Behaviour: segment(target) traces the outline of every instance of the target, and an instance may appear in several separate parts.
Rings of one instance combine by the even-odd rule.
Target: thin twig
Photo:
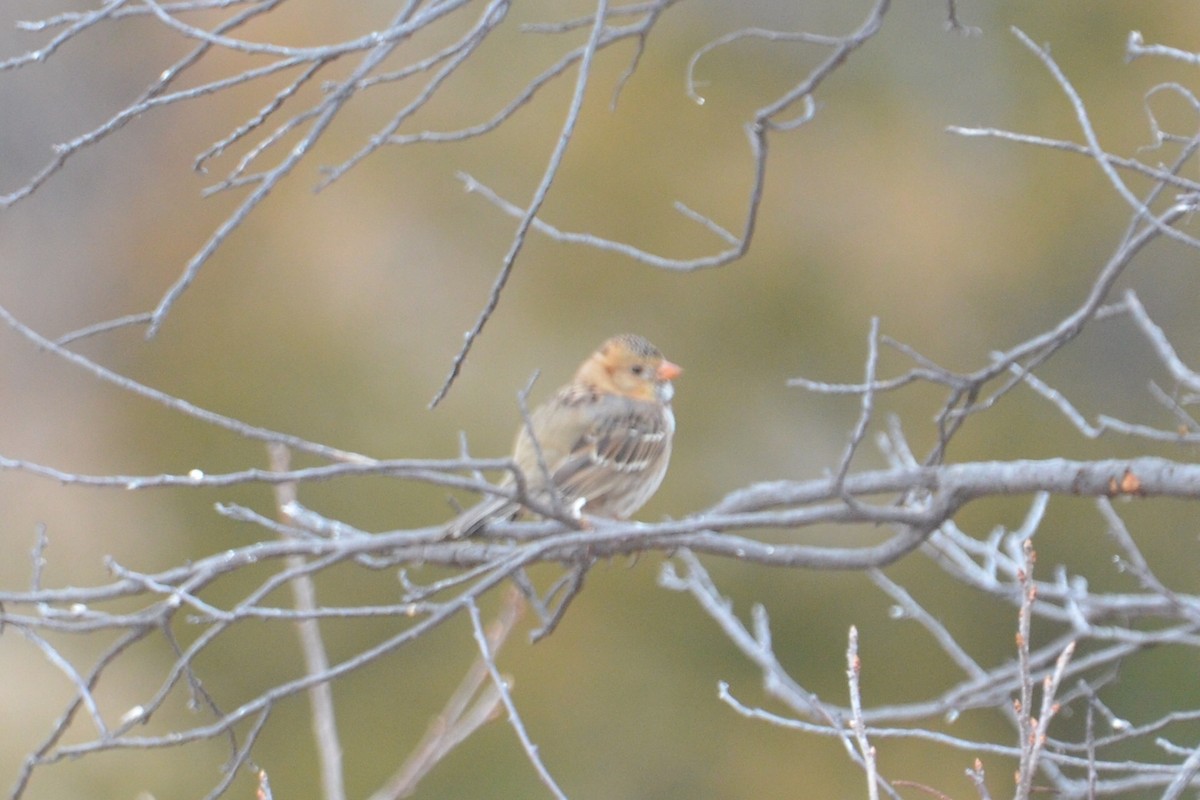
[[[473,326],[465,335],[463,345],[453,360],[447,377],[429,404],[430,409],[436,407],[449,390],[459,373],[472,345],[499,304],[500,296],[512,273],[518,256],[522,250],[529,230],[540,210],[556,178],[568,145],[572,139],[591,76],[591,65],[605,26],[608,4],[607,0],[597,0],[595,20],[580,61],[578,76],[566,118],[553,151],[530,201],[521,216],[509,248],[503,259],[501,268],[493,284],[486,303]]]
[[[862,706],[860,685],[861,661],[858,652],[858,634],[857,627],[852,625],[849,631],[847,654],[847,674],[851,715],[849,723],[854,735],[866,774],[869,800],[878,800],[879,793],[875,746],[871,745],[867,733],[865,720],[862,715]]]
[[[331,686],[327,683],[315,683],[308,691],[312,712],[312,726],[317,749],[324,797],[328,800],[344,800],[346,796],[341,744]],[[329,672],[330,665],[317,618],[308,618],[297,621],[297,631],[305,664],[305,671],[309,676]],[[285,560],[286,567],[299,573],[290,583],[296,611],[308,614],[317,608],[316,589],[311,576],[301,571],[306,563],[300,555],[292,555]],[[296,501],[296,485],[292,483],[275,484],[276,514],[282,524],[290,521],[286,509]],[[284,445],[272,444],[267,447],[271,471],[286,472],[290,466],[290,453]]]
[[[493,650],[482,624],[478,608],[472,599],[467,604],[467,609],[471,622],[480,656],[500,696],[501,701],[508,712],[508,718],[528,758],[542,782],[558,800],[566,800],[566,796],[558,785],[540,757],[537,746],[530,738],[509,691],[509,684],[501,675],[495,663]]]
[[[370,800],[393,800],[411,795],[423,777],[456,747],[484,724],[496,718],[502,702],[499,689],[495,683],[484,684],[490,676],[482,655],[470,667],[459,686],[451,696],[440,714],[432,720],[422,739],[394,776],[371,796]],[[514,587],[505,592],[500,612],[485,632],[493,657],[504,644],[524,609],[520,594]]]

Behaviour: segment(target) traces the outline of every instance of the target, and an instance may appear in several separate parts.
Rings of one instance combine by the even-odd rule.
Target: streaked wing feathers
[[[595,418],[592,425],[574,444],[566,458],[553,471],[553,480],[568,500],[582,497],[587,498],[586,511],[592,514],[626,516],[640,506],[657,487],[665,470],[670,444],[669,424],[662,410],[650,404],[626,402],[617,414],[611,407]]]

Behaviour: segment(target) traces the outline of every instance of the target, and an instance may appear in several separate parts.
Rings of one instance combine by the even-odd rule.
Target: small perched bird
[[[639,335],[625,334],[608,339],[580,365],[572,380],[532,413],[529,426],[523,425],[516,436],[513,458],[523,476],[528,494],[539,501],[551,503],[554,487],[565,504],[594,516],[628,518],[655,493],[667,470],[675,424],[670,404],[673,396],[672,380],[683,372],[679,366],[665,359],[659,349]],[[474,535],[492,520],[512,520],[522,511],[518,502],[494,496],[463,512],[447,526],[450,538]],[[501,485],[511,487],[516,483],[510,474]]]

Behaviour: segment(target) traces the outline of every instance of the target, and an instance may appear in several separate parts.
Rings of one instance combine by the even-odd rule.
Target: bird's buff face
[[[669,403],[674,393],[671,381],[682,373],[682,368],[664,358],[656,348],[638,337],[615,337],[604,344],[581,368],[577,378],[594,389],[603,393],[616,394],[643,401]]]

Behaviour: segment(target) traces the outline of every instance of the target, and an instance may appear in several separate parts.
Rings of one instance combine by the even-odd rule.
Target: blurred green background
[[[880,33],[823,84],[812,123],[772,139],[765,194],[751,253],[724,268],[681,275],[531,235],[498,310],[444,403],[426,408],[484,302],[516,224],[455,178],[463,170],[520,204],[530,198],[560,130],[575,73],[570,71],[493,134],[471,142],[383,149],[318,194],[319,167],[343,162],[413,96],[411,86],[382,86],[357,96],[305,161],[214,255],[151,341],[134,328],[80,342],[79,351],[126,375],[225,415],[376,457],[453,458],[464,430],[475,456],[506,454],[517,422],[516,394],[540,368],[535,400],[547,395],[602,338],[625,329],[644,334],[687,370],[677,384],[678,436],[670,475],[641,518],[687,515],[758,479],[814,477],[837,464],[858,403],[787,388],[788,377],[850,382],[861,378],[869,322],[948,367],[966,369],[1052,325],[1079,302],[1122,234],[1130,214],[1093,163],[1076,155],[946,134],[947,125],[992,126],[1081,141],[1068,101],[1010,26],[1046,44],[1085,100],[1103,144],[1115,153],[1168,162],[1175,150],[1152,151],[1143,95],[1162,81],[1196,86],[1194,66],[1123,56],[1128,33],[1191,50],[1200,42],[1195,2],[964,3],[959,13],[980,35],[947,33],[940,2],[896,2]],[[715,697],[721,679],[746,703],[764,702],[760,677],[690,600],[656,586],[660,557],[599,565],[557,632],[531,647],[525,621],[501,656],[531,736],[568,795],[580,798],[791,798],[864,796],[862,779],[837,745],[741,719]],[[859,25],[866,3],[716,3],[682,3],[663,14],[614,111],[611,92],[635,51],[628,41],[598,55],[583,117],[542,216],[554,225],[626,241],[670,257],[694,257],[725,245],[671,208],[676,199],[738,232],[751,180],[743,123],[827,55],[816,46],[746,40],[712,52],[696,66],[703,106],[685,96],[685,70],[693,51],[744,25],[840,35]],[[278,78],[144,114],[74,159],[32,196],[0,213],[0,303],[48,337],[152,307],[243,193],[200,196],[244,155],[240,146],[195,174],[192,159],[251,115],[285,84]],[[216,472],[266,465],[262,448],[112,388],[5,332],[0,337],[0,454],[84,473]],[[269,489],[127,492],[78,489],[12,472],[0,474],[0,587],[27,588],[37,525],[49,533],[45,586],[104,582],[104,556],[148,572],[255,540],[265,532],[217,517],[214,502],[240,502],[270,513]],[[889,602],[863,575],[770,571],[748,564],[708,562],[743,616],[759,601],[771,612],[778,654],[801,682],[828,700],[843,697],[846,628],[860,626],[867,703],[922,699],[960,676],[908,622],[888,619]],[[0,73],[0,193],[15,191],[51,157],[51,147],[106,121],[192,45],[154,20],[142,18],[96,27],[40,63]],[[464,619],[336,684],[350,795],[363,798],[396,769],[469,664],[475,651]],[[582,36],[520,33],[518,25],[585,15],[590,4],[536,2],[515,6],[502,27],[408,128],[457,128],[489,117]],[[1126,321],[1098,324],[1039,373],[1082,409],[1170,427],[1144,387],[1165,378]],[[105,754],[39,771],[28,797],[201,797],[219,778],[221,742],[162,752]],[[1157,453],[1190,460],[1192,451],[1114,439],[1086,442],[1045,402],[1021,390],[963,428],[949,460]],[[6,786],[70,697],[70,685],[11,629],[0,641],[0,777]],[[440,764],[420,787],[419,797],[545,797],[510,728],[499,719]],[[227,710],[301,669],[290,626],[243,626],[199,661],[202,679]],[[1013,610],[951,584],[919,556],[888,570],[946,623],[987,667],[1012,657]],[[371,531],[432,524],[451,515],[444,491],[374,478],[303,487],[302,502]],[[1125,277],[1191,364],[1200,363],[1195,252],[1157,242]],[[1114,570],[1101,523],[1090,504],[1055,501],[1037,542],[1045,578],[1058,563],[1087,574],[1095,586],[1137,588]],[[386,24],[393,4],[289,2],[240,35],[298,46],[337,41]],[[316,797],[315,759],[303,697],[280,704],[255,753],[279,798]],[[1173,588],[1195,592],[1195,511],[1179,503],[1136,510],[1150,561]],[[1109,703],[1135,721],[1196,702],[1193,657],[1158,653],[1147,681],[1124,681]],[[880,746],[883,773],[967,797],[971,755],[888,741]],[[102,683],[99,699],[114,719],[155,688],[172,655],[160,640],[144,643]],[[319,581],[324,602],[390,603],[399,595],[394,575],[341,568]],[[931,446],[940,391],[917,387],[880,399],[880,413],[899,413],[917,453]],[[9,0],[0,12],[0,60],[42,45],[49,35],[16,31],[13,22],[86,6]],[[380,621],[325,626],[333,659],[347,658],[403,625]],[[1024,499],[967,508],[959,524],[977,535],[1021,521]],[[190,86],[265,62],[218,52],[183,81]],[[1190,135],[1196,116],[1176,94],[1148,101],[1170,130]],[[967,715],[951,728],[962,736],[1013,738],[994,718]],[[200,721],[177,696],[147,733]],[[800,530],[795,541],[857,544],[874,534]],[[1006,796],[1013,765],[985,758],[997,796]],[[428,53],[455,32],[450,25],[411,47]],[[104,642],[55,642],[82,660]],[[905,359],[885,351],[880,374],[905,370]],[[251,584],[229,581],[212,596],[234,598]],[[865,445],[857,469],[884,463]],[[251,797],[248,779],[228,796]]]

